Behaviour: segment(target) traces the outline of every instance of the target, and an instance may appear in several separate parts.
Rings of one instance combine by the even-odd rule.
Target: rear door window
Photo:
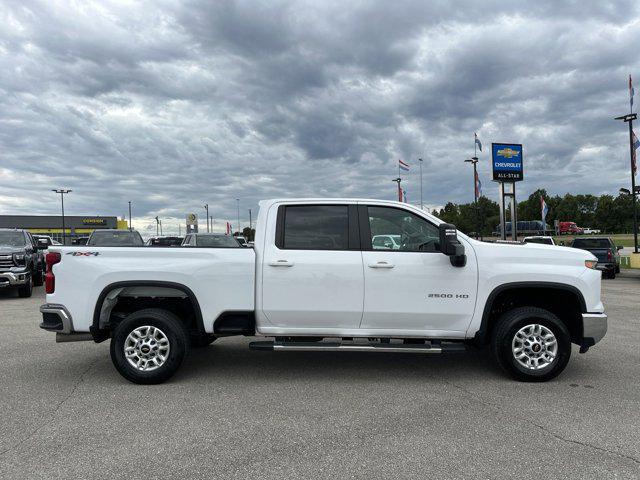
[[[349,217],[347,205],[305,205],[303,206],[286,206],[284,210],[284,218],[282,248],[287,249],[322,250],[349,250]]]

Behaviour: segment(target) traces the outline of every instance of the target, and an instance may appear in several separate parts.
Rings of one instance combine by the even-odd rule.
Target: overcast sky
[[[418,156],[424,159],[424,202],[430,206],[473,199],[471,166],[462,161],[473,154],[474,130],[484,144],[479,169],[485,195],[497,201],[497,185],[490,180],[490,142],[523,143],[526,180],[518,185],[521,198],[542,186],[552,193],[614,193],[630,183],[628,133],[613,117],[629,112],[627,78],[633,74],[640,104],[640,1],[369,1],[149,1],[45,2],[0,0],[0,214],[58,214],[60,201],[50,189],[64,187],[74,189],[65,202],[67,214],[125,215],[129,199],[134,204],[134,225],[145,233],[156,228],[150,220],[158,214],[169,231],[191,211],[203,216],[206,201],[217,225],[236,218],[236,198],[240,199],[242,223],[248,222],[248,211],[262,198],[301,196],[354,196],[392,199],[399,157],[412,166],[403,181],[410,202],[420,202]]]

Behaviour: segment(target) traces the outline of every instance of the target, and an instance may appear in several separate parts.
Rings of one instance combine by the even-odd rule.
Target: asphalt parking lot
[[[108,353],[108,342],[56,344],[53,335],[40,330],[38,307],[45,300],[41,287],[30,300],[0,292],[0,478],[238,478],[640,478],[640,272],[625,271],[617,279],[603,282],[604,299],[609,316],[609,333],[602,342],[583,356],[575,348],[569,366],[559,378],[547,384],[524,384],[511,381],[498,370],[487,352],[478,351],[434,357],[402,354],[284,353],[248,351],[248,339],[229,338],[193,353],[177,375],[166,385],[140,386],[127,383],[112,367]]]

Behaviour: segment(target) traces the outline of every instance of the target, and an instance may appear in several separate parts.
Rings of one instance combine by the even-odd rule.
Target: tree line
[[[538,189],[529,196],[527,200],[522,201],[517,204],[517,221],[541,220],[541,196],[545,199],[548,209],[546,221],[553,230],[554,220],[575,222],[578,226],[599,229],[604,233],[631,233],[633,229],[633,208],[631,195],[621,194],[615,197],[611,195],[573,195],[568,193],[563,196],[548,196],[546,189]],[[473,202],[465,204],[448,203],[441,209],[432,211],[435,215],[448,223],[453,223],[460,230],[466,233],[478,232],[477,224],[481,224],[480,231],[482,235],[491,235],[500,223],[498,203],[483,196],[478,199],[477,215],[480,221],[476,220],[476,211]]]

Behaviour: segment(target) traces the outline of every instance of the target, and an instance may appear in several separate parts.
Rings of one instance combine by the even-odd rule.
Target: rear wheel
[[[566,327],[555,314],[543,309],[535,307],[521,307],[506,313],[499,319],[493,333],[492,348],[498,364],[514,378],[521,381],[540,382],[549,380],[560,374],[565,368],[570,358],[571,352],[571,342],[570,335]]]
[[[110,347],[110,351],[113,364],[121,375],[131,382],[141,384],[157,384],[166,381],[177,371],[188,351],[189,345],[188,333],[179,318],[169,311],[158,309],[145,309],[132,313],[120,322],[113,333]]]
[[[34,286],[42,286],[44,282],[44,273],[41,268],[36,268],[36,269],[32,274],[34,280],[33,281]]]

